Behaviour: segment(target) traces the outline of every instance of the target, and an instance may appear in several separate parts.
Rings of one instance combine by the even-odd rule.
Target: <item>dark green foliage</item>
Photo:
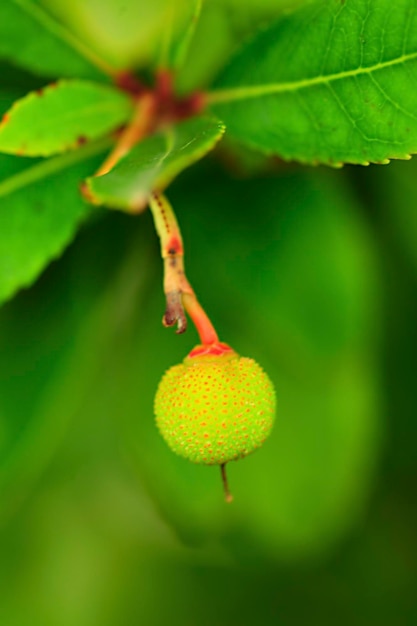
[[[416,449],[417,185],[415,160],[380,167],[310,168],[283,160],[337,165],[406,157],[417,150],[416,5],[410,0],[221,0],[139,3],[133,0],[6,0],[0,7],[0,112],[7,115],[0,129],[0,157],[0,606],[0,624],[7,626],[163,626],[242,626],[282,624],[286,626],[414,626],[417,513],[415,509]],[[276,387],[277,417],[273,433],[260,451],[227,467],[235,502],[224,504],[218,468],[197,466],[173,455],[159,436],[153,417],[154,392],[164,371],[179,361],[199,341],[193,328],[180,337],[160,325],[164,307],[159,247],[149,214],[127,215],[128,211],[144,209],[150,192],[166,188],[182,228],[187,274],[224,342],[262,364]],[[107,175],[93,177],[134,112],[135,96],[119,88],[121,70],[135,71],[143,86],[154,88],[156,71],[174,67],[179,117],[169,119],[169,97],[161,108],[159,129],[137,145]],[[56,98],[43,108],[40,89],[63,78]],[[98,208],[86,203],[79,190],[85,179]],[[14,118],[11,143],[2,143],[7,123]],[[225,138],[206,160],[199,162],[220,138],[226,125]],[[22,142],[33,147],[23,156]]]

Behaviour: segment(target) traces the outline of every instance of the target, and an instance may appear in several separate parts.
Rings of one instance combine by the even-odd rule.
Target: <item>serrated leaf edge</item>
[[[63,79],[50,83],[43,88],[32,91],[15,101],[8,110],[4,113],[0,123],[0,133],[5,126],[10,123],[15,111],[29,102],[33,101],[40,97],[42,97],[46,94],[62,87],[65,88],[69,86],[80,85],[85,85],[97,87],[102,90],[116,93],[122,96],[122,92],[118,89],[110,85],[99,83],[94,81],[79,79]],[[9,154],[17,156],[38,157],[48,157],[74,150],[80,147],[84,141],[80,142],[78,138],[73,144],[66,146],[61,150],[53,152],[38,151],[29,153],[24,151],[23,149],[19,151],[0,149],[0,153],[5,154]],[[85,141],[89,141],[97,139],[85,137]],[[126,103],[130,99],[126,94]]]

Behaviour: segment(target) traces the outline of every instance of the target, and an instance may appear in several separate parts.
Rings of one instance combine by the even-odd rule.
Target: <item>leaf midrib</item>
[[[337,73],[322,75],[312,78],[289,82],[263,84],[244,87],[238,87],[227,89],[220,89],[209,92],[206,97],[208,104],[212,104],[225,103],[237,100],[242,100],[260,97],[267,95],[296,91],[318,85],[324,85],[328,83],[343,79],[372,73],[417,59],[417,51],[387,61],[378,63],[368,67],[361,67]]]

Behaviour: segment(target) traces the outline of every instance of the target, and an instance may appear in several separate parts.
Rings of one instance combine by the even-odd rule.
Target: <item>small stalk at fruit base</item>
[[[194,292],[185,274],[183,256],[183,244],[180,230],[173,210],[167,199],[161,193],[153,192],[150,198],[150,208],[154,219],[155,227],[160,238],[161,246],[161,255],[164,261],[164,290],[166,297],[167,305],[162,324],[169,327],[177,324],[177,333],[184,333],[187,327],[187,322],[185,312],[190,316],[198,332],[203,346],[218,343],[218,336],[212,324],[204,310],[198,301]]]
[[[233,501],[233,496],[230,491],[226,472],[226,463],[224,463],[220,465],[222,479],[224,491],[225,500],[228,504],[229,503]]]

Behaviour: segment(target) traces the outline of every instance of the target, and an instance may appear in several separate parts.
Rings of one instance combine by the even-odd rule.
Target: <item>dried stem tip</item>
[[[163,317],[163,326],[170,327],[177,324],[177,334],[181,334],[187,330],[187,321],[182,302],[181,292],[177,291],[173,291],[166,294],[166,304],[167,302],[165,313]]]

